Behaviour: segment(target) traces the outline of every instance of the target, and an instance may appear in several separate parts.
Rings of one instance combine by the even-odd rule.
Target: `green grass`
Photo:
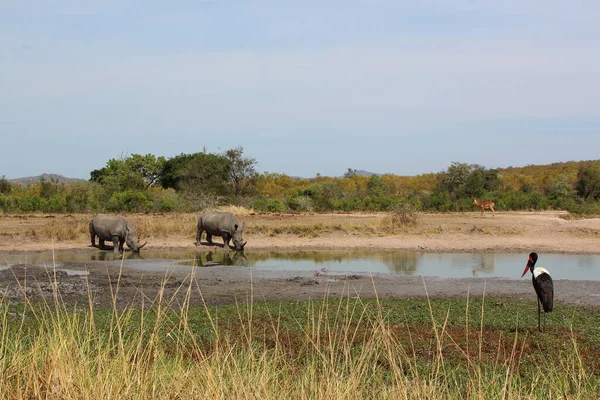
[[[595,309],[558,304],[548,319],[547,331],[537,332],[537,307],[534,301],[501,297],[446,299],[365,299],[344,297],[303,302],[249,302],[216,307],[190,307],[189,299],[202,293],[190,288],[181,304],[164,297],[162,292],[142,309],[133,308],[94,310],[91,294],[87,304],[67,309],[58,292],[52,302],[11,304],[4,300],[0,305],[0,398],[274,398],[413,398],[418,399],[441,398],[595,398],[600,387],[600,313]],[[118,286],[113,287],[115,299]]]

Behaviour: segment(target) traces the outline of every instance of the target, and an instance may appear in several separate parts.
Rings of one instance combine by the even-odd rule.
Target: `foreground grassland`
[[[507,298],[421,299],[411,300],[342,298],[308,302],[246,303],[215,307],[193,307],[162,297],[162,293],[142,308],[94,310],[89,304],[67,310],[58,293],[52,302],[37,304],[1,304],[0,369],[0,398],[253,398],[270,399],[293,398],[340,399],[390,398],[439,399],[596,398],[600,390],[600,313],[595,309],[561,305],[549,316],[547,330],[541,334],[537,330],[535,302]],[[202,294],[188,288],[186,299]]]

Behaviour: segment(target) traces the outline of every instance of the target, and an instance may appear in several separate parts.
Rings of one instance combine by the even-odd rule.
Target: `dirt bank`
[[[535,251],[542,253],[600,254],[600,218],[573,220],[562,219],[560,212],[542,212],[534,213],[515,212],[511,213],[496,213],[496,217],[482,217],[477,213],[424,214],[416,227],[389,229],[386,225],[386,214],[263,214],[241,215],[239,220],[247,223],[245,238],[249,241],[248,248],[268,250],[273,249],[376,249],[421,250],[444,252],[510,252]],[[88,222],[93,215],[0,215],[0,252],[25,252],[59,250],[96,251],[87,247],[89,243]],[[126,216],[138,229],[139,240],[148,240],[148,248],[194,248],[197,214],[134,214]]]

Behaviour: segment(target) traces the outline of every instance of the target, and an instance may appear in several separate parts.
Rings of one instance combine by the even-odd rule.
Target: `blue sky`
[[[235,1],[227,0],[165,1],[0,0],[0,174],[10,178],[52,173],[87,179],[91,170],[103,167],[108,159],[134,153],[170,156],[201,151],[218,152],[242,145],[246,155],[257,158],[259,171],[279,172],[295,176],[340,175],[349,168],[404,175],[443,171],[453,161],[481,164],[489,168],[600,158],[600,3],[595,1],[428,1],[410,2],[379,0],[313,1]]]

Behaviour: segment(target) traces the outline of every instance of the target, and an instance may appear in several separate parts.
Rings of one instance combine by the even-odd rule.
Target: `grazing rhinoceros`
[[[198,222],[195,246],[200,246],[202,233],[206,230],[208,244],[213,246],[212,236],[220,236],[223,238],[224,246],[230,247],[229,243],[231,239],[234,245],[234,249],[238,251],[243,251],[247,242],[242,240],[242,235],[245,225],[245,223],[240,227],[234,214],[229,212],[209,211],[205,211],[200,216]]]
[[[90,221],[89,226],[92,247],[96,247],[95,242],[95,236],[98,236],[100,249],[104,247],[104,241],[112,241],[114,246],[114,253],[123,252],[124,243],[127,243],[128,247],[134,252],[139,252],[141,248],[145,246],[147,242],[141,245],[138,242],[136,230],[123,216],[114,216],[99,214]]]

